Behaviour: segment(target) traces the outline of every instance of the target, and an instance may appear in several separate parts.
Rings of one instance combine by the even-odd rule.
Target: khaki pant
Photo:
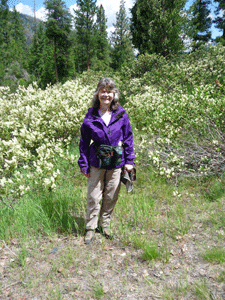
[[[121,168],[111,169],[113,170],[108,170],[92,167],[90,169],[90,176],[87,181],[87,206],[86,225],[86,229],[96,229],[98,225],[98,218],[99,220],[99,225],[105,228],[110,226],[110,221],[113,210],[117,201],[121,183],[120,181],[121,173]],[[102,199],[102,205],[99,204]]]

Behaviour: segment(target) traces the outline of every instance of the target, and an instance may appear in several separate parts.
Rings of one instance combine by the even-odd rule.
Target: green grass
[[[206,250],[203,254],[203,258],[207,261],[211,263],[224,263],[225,261],[225,248],[221,246],[216,247],[216,246]]]
[[[179,235],[183,236],[184,235],[188,232],[191,226],[191,223],[189,214],[187,214],[187,208],[184,204],[179,201],[177,201],[176,205],[173,207],[172,205],[168,214],[168,226],[171,237],[174,239]]]
[[[92,286],[93,295],[94,299],[101,299],[105,294],[104,289],[103,291],[103,286],[102,284],[98,282],[94,282],[93,284],[92,282],[91,288]]]
[[[144,237],[141,237],[137,235],[138,236],[132,237],[132,244],[135,248],[139,249],[143,249],[142,250],[141,258],[144,260],[153,260],[161,258],[162,255],[156,242],[152,240],[149,240]]]
[[[145,243],[140,246],[140,247],[143,251],[142,255],[141,256],[142,259],[145,260],[151,260],[160,259],[162,255],[156,244],[146,243],[145,245]]]
[[[205,281],[204,281],[200,283],[196,283],[193,287],[195,294],[197,297],[197,299],[206,300],[214,300],[215,298],[209,289]]]
[[[169,262],[171,245],[176,241],[177,236],[184,236],[190,232],[195,219],[200,218],[204,221],[210,219],[210,224],[219,228],[224,228],[225,216],[222,200],[208,202],[205,197],[201,197],[201,186],[207,186],[207,180],[203,178],[202,185],[200,179],[185,180],[176,182],[155,176],[154,170],[150,167],[143,168],[137,163],[137,180],[134,184],[134,189],[131,193],[127,193],[126,188],[122,184],[120,195],[114,211],[112,221],[114,230],[124,245],[129,245],[142,250],[141,258],[145,260],[161,260],[165,262]],[[71,166],[61,158],[55,167],[60,169],[62,176],[56,189],[52,191],[31,184],[31,191],[23,197],[13,210],[7,206],[0,210],[0,240],[8,241],[13,238],[28,239],[35,239],[36,236],[60,234],[68,234],[83,235],[85,228],[86,202],[86,178],[80,174],[78,166]],[[20,264],[24,266],[26,253],[20,253]],[[71,150],[75,155],[79,149],[74,143]],[[175,198],[173,194],[174,189],[179,191],[180,196]],[[68,260],[73,262],[72,254],[67,252]],[[210,214],[207,213],[210,207]]]
[[[220,208],[210,214],[209,216],[209,220],[216,229],[221,229],[219,228],[224,229],[225,227],[225,217],[224,208]]]
[[[30,192],[23,196],[14,207],[14,209],[4,206],[0,209],[0,240],[8,241],[12,238],[32,238],[39,234],[44,234],[51,235],[57,232],[71,234],[72,232],[78,234],[83,234],[85,226],[85,215],[86,205],[85,196],[86,183],[84,179],[80,174],[78,168],[75,170],[64,161],[59,161],[59,167],[63,175],[59,182],[59,184],[55,190],[51,191],[31,183],[30,186]],[[80,175],[74,176],[74,171]]]
[[[218,281],[221,282],[225,282],[225,271],[224,271],[220,273],[219,276]]]
[[[33,193],[27,194],[20,202],[15,211],[13,211],[9,208],[5,208],[0,213],[1,222],[0,239],[4,240],[8,240],[13,237],[23,237],[34,236],[40,232],[52,235],[55,232],[73,233],[71,232],[76,231],[81,234],[84,230],[84,215],[85,205],[83,201],[83,196],[80,190],[74,187],[72,183],[68,183],[67,189],[62,189],[58,188],[53,192],[39,189],[35,189]]]
[[[48,295],[46,295],[46,299],[49,300],[63,300],[63,296],[62,292],[59,287],[54,287],[56,288],[50,288],[49,291]]]
[[[17,258],[17,261],[18,265],[23,266],[21,267],[25,267],[28,253],[28,251],[25,244],[23,244]]]
[[[212,182],[208,183],[208,184],[203,190],[203,195],[205,199],[211,202],[216,201],[222,197],[225,193],[225,182],[223,178],[212,178]]]
[[[56,190],[52,191],[32,185],[30,192],[23,197],[13,210],[7,207],[0,210],[0,239],[9,244],[11,239],[16,238],[19,242],[10,268],[16,272],[20,272],[21,281],[25,283],[30,287],[38,290],[47,279],[46,294],[46,299],[63,299],[64,291],[59,284],[53,291],[52,285],[48,285],[48,281],[58,280],[59,275],[65,278],[72,275],[76,278],[82,268],[89,274],[97,271],[101,275],[102,260],[107,259],[111,269],[118,268],[118,272],[125,270],[126,275],[122,278],[124,286],[128,285],[132,259],[135,254],[135,261],[139,267],[152,269],[155,265],[161,265],[166,268],[168,263],[173,273],[172,259],[177,256],[182,259],[182,247],[186,244],[189,252],[189,243],[197,243],[202,241],[202,235],[198,236],[199,228],[201,232],[207,239],[207,248],[203,253],[199,251],[203,258],[211,264],[220,264],[220,269],[215,275],[218,283],[223,283],[225,277],[221,266],[225,261],[225,252],[223,248],[213,246],[222,243],[225,219],[224,201],[223,197],[214,201],[208,201],[201,192],[203,187],[207,186],[207,180],[196,179],[186,180],[176,182],[155,176],[153,168],[143,168],[137,163],[138,176],[131,193],[127,193],[126,188],[122,185],[119,197],[112,218],[112,229],[117,237],[113,242],[101,238],[102,245],[97,236],[93,246],[95,256],[91,257],[91,252],[82,245],[82,238],[85,227],[86,203],[86,178],[80,174],[78,167],[72,167],[62,160],[58,163],[62,177]],[[199,299],[214,299],[207,281],[197,281],[193,284],[183,281],[176,285],[167,286],[167,276],[163,274],[161,278],[164,285],[160,292],[163,299],[179,299],[190,296]],[[30,262],[38,260],[42,263],[48,260],[50,250],[56,246],[60,249],[54,254],[47,273],[43,273],[44,278],[37,278],[36,288],[34,288],[33,281],[35,271]],[[108,296],[100,277],[89,281],[88,297],[95,299],[104,299]],[[59,241],[64,235],[73,241],[76,240],[75,246],[65,243],[63,247],[59,247],[64,243]],[[121,259],[121,263],[117,266],[111,255],[111,251]],[[150,274],[145,279],[153,289],[155,285]],[[45,242],[47,236],[48,245],[42,253],[39,246]],[[117,254],[117,247],[127,254],[125,258]],[[74,286],[70,285],[70,291],[79,290],[79,283]],[[60,275],[57,271],[60,266],[65,270]],[[172,195],[174,190],[179,191],[179,196]],[[114,250],[107,250],[111,242]],[[137,269],[131,273],[139,274],[139,270]],[[193,240],[192,234],[196,235],[196,241]]]
[[[179,286],[171,290],[167,289],[163,290],[162,297],[163,300],[168,300],[181,299],[183,297],[187,296],[188,293],[190,289],[190,286],[188,285],[183,286],[180,282],[179,285]]]

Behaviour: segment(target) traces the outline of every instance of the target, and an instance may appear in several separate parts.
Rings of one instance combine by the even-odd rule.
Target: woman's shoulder
[[[89,108],[87,113],[86,114],[84,119],[84,123],[89,121],[97,116],[98,116],[98,112],[97,110],[93,108]]]
[[[118,105],[118,107],[116,111],[115,112],[115,113],[119,113],[124,112],[126,113],[126,110],[120,105]]]
[[[119,105],[117,110],[116,113],[116,114],[126,118],[127,117],[128,117],[126,110],[120,105]]]
[[[94,114],[95,114],[95,109],[91,107],[92,108],[89,108],[86,114],[85,118],[90,116]]]

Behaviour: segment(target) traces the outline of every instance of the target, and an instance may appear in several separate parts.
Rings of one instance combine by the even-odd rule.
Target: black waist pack
[[[101,144],[98,144],[94,142],[93,145],[94,150],[98,159],[99,159],[99,167],[115,167],[120,165],[122,157],[122,153],[117,150],[117,146],[113,146]]]

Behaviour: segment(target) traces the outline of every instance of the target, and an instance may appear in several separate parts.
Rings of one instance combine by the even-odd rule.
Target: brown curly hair
[[[119,95],[120,97],[119,91],[116,87],[116,86],[113,80],[110,78],[105,77],[100,80],[97,86],[97,88],[93,95],[93,98],[91,103],[93,108],[98,109],[100,108],[100,102],[98,96],[100,89],[102,89],[108,87],[113,90],[114,96],[113,100],[110,106],[110,110],[114,111],[118,109],[119,103]]]

